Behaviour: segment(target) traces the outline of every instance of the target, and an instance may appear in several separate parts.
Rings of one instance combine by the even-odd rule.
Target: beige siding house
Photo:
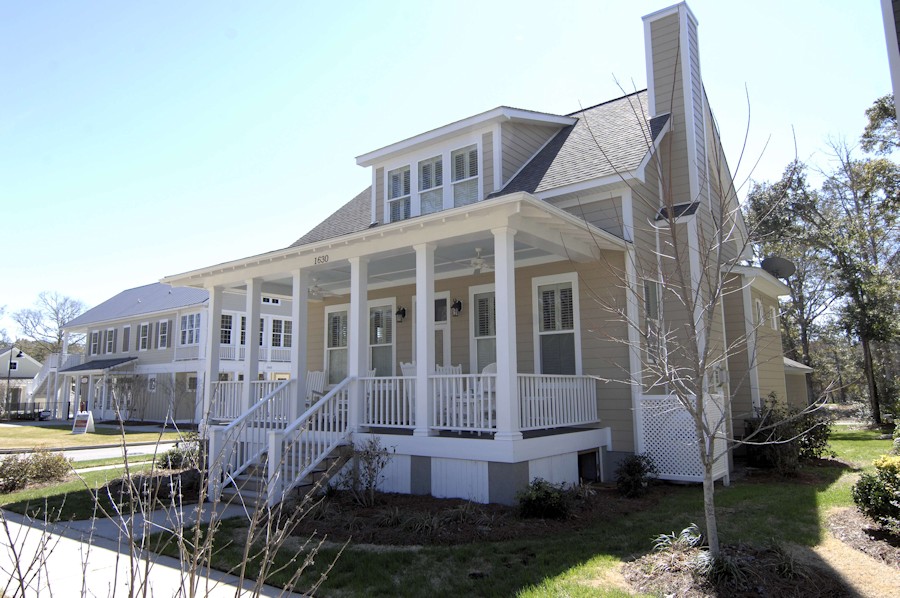
[[[754,304],[767,319],[776,305],[781,283],[758,269],[737,265],[748,254],[736,196],[722,181],[730,180],[702,82],[696,19],[684,3],[644,17],[644,42],[649,88],[564,115],[500,106],[363,154],[355,162],[371,172],[371,185],[288,247],[164,278],[160,287],[195,293],[196,301],[167,310],[127,315],[110,328],[109,318],[82,320],[76,327],[97,341],[91,380],[108,379],[112,368],[169,367],[177,363],[189,313],[200,312],[197,347],[180,373],[196,378],[195,413],[209,434],[212,477],[226,483],[266,458],[269,500],[278,501],[339,447],[376,437],[393,452],[382,489],[508,503],[534,477],[575,484],[582,478],[609,478],[619,460],[638,451],[652,454],[668,480],[701,480],[693,424],[668,387],[651,375],[650,360],[686,361],[685,347],[702,341],[710,346],[716,372],[697,381],[697,391],[727,419],[731,396],[748,414],[768,393],[787,393],[778,330],[753,324]],[[672,281],[681,278],[714,307],[714,319],[695,333],[686,324],[697,316],[672,294]],[[729,478],[725,431],[716,443],[715,478]],[[735,290],[718,301],[707,283],[725,276]],[[734,232],[723,248],[708,245],[722,224]],[[724,348],[742,340],[744,358],[724,356]],[[102,372],[95,367],[100,357],[126,360]],[[670,241],[670,229],[690,249],[680,252]],[[716,254],[714,268],[698,256]],[[277,328],[283,333],[278,347],[272,335]],[[291,344],[282,336],[290,322]],[[167,410],[181,413],[177,400]]]

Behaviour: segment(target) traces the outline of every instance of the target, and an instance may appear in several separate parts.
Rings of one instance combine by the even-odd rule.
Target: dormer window
[[[407,219],[410,217],[410,168],[407,166],[388,172],[388,178],[389,182],[388,189],[388,201],[391,222]]]
[[[442,157],[438,156],[433,158],[419,162],[418,175],[421,209],[420,207],[421,214],[427,214],[439,211],[443,208],[443,174]]]
[[[478,202],[478,154],[476,145],[472,145],[455,151],[451,153],[453,192],[454,207],[458,207]]]

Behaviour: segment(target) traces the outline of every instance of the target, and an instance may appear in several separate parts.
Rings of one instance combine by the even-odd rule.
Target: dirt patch
[[[834,537],[849,546],[895,569],[900,570],[900,537],[884,530],[854,508],[839,508],[831,511],[827,518],[827,527]]]
[[[693,548],[651,553],[624,565],[622,574],[635,590],[645,593],[692,598],[715,596],[725,596],[738,598],[766,596],[790,596],[843,597],[853,594],[837,575],[826,568],[814,566],[796,559],[789,552],[775,548],[762,548],[739,545],[722,547],[723,555],[731,565],[729,575],[723,575],[715,582],[700,573],[698,565],[706,553],[703,549]]]

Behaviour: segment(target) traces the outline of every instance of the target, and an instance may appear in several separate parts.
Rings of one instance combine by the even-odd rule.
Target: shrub
[[[60,453],[38,450],[24,457],[12,455],[0,460],[0,493],[7,493],[17,491],[33,483],[42,483],[61,480],[65,478],[71,470],[70,460],[66,458]]]
[[[859,510],[865,515],[889,529],[895,532],[900,531],[900,456],[891,456],[885,455],[875,461],[876,473],[872,474],[864,473],[852,489],[852,497]]]
[[[528,487],[516,494],[519,508],[519,515],[524,518],[564,519],[568,517],[571,505],[571,497],[564,484],[553,484],[541,478],[535,478]]]
[[[365,443],[354,447],[352,455],[352,461],[338,482],[339,487],[348,490],[355,501],[361,506],[367,507],[375,505],[376,500],[376,491],[379,485],[384,479],[383,471],[389,463],[395,450],[382,447],[378,436],[369,438]]]
[[[185,445],[179,445],[163,453],[159,457],[159,462],[161,467],[172,470],[195,469],[200,469],[199,450],[196,444],[192,443]]]
[[[751,464],[759,467],[774,468],[782,475],[796,475],[802,461],[834,455],[828,444],[831,432],[832,416],[823,410],[801,411],[785,407],[773,396],[766,402],[766,408],[762,417],[747,421],[747,436],[753,439],[748,445],[748,457]]]
[[[625,497],[636,498],[646,494],[653,479],[658,476],[658,471],[650,455],[636,454],[629,456],[623,460],[615,472],[617,488]]]

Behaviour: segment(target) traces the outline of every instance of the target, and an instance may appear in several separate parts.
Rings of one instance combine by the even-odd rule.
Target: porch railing
[[[242,395],[243,381],[219,381],[215,385],[210,415],[211,419],[218,420],[235,420],[242,414]]]
[[[415,428],[415,402],[414,397],[415,377],[364,377],[360,379],[364,385],[365,407],[363,415],[364,425],[378,427]]]
[[[578,425],[598,422],[596,379],[589,376],[518,374],[518,394],[520,405],[520,427],[522,431]]]
[[[181,346],[175,345],[174,357],[175,361],[179,361],[196,360],[202,358],[199,345],[191,345]]]
[[[291,349],[280,347],[259,347],[258,360],[265,362],[290,362],[291,356]],[[219,359],[225,361],[244,361],[246,353],[246,346],[219,345]]]
[[[432,427],[437,429],[474,432],[492,432],[496,427],[496,374],[456,374],[452,375],[431,375],[434,406]]]
[[[295,395],[294,389],[295,379],[282,382],[243,414],[225,427],[212,426],[210,430],[209,449],[209,467],[211,484],[209,492],[211,500],[217,500],[221,488],[221,480],[230,481],[249,467],[268,449],[268,432],[283,430],[289,425],[286,415],[289,402]]]
[[[346,443],[349,436],[348,417],[349,391],[352,379],[346,378],[304,412],[301,416],[282,431],[270,433],[268,463],[268,499],[270,506],[280,502],[285,494],[306,477],[339,446]]]

